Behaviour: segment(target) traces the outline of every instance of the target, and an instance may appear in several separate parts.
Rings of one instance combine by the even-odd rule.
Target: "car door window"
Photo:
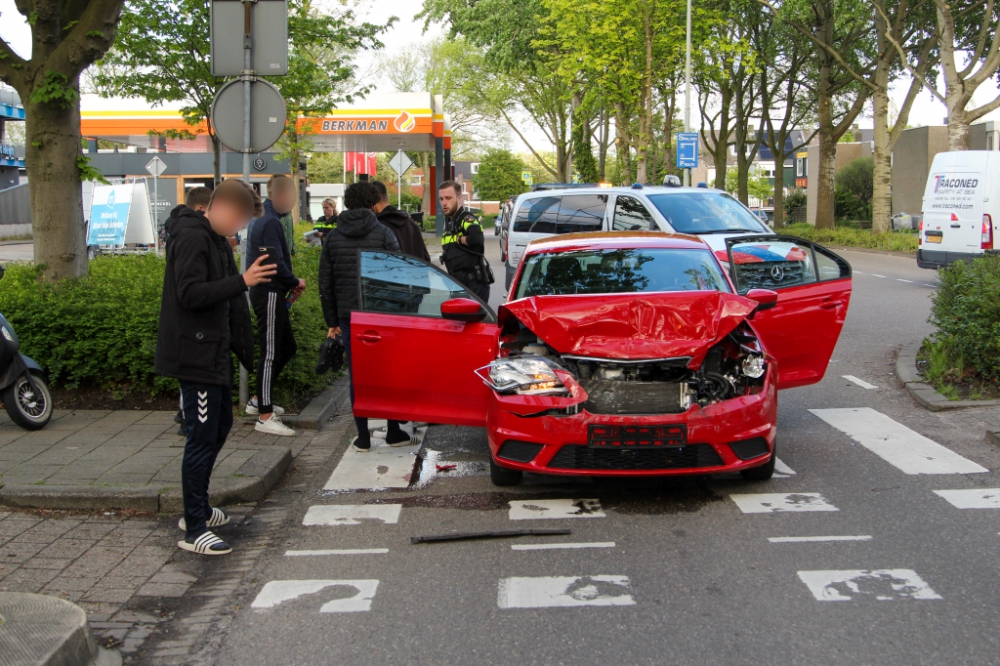
[[[850,266],[846,261],[833,253],[808,241],[790,237],[774,236],[727,238],[732,278],[736,284],[738,293],[744,294],[755,288],[775,290],[842,278],[850,276]]]
[[[584,195],[569,195],[562,197],[559,213],[558,226],[555,233],[566,233],[596,231],[601,231],[607,206],[608,195],[602,194],[588,194]]]
[[[618,196],[616,201],[612,229],[620,231],[655,230],[656,228],[651,215],[644,205],[638,200],[629,196]]]
[[[368,312],[414,315],[441,318],[440,306],[443,302],[456,298],[475,298],[458,282],[435,267],[415,258],[393,253],[361,251],[360,256],[360,310]]]

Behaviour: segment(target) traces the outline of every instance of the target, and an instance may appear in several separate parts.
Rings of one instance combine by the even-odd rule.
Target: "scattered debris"
[[[497,530],[478,532],[459,532],[448,534],[410,537],[412,544],[452,541],[471,540],[528,536],[571,535],[571,529],[558,529],[528,528],[530,529]]]
[[[451,471],[457,469],[457,464],[451,463],[453,464],[437,464],[436,467],[437,471],[442,472]]]

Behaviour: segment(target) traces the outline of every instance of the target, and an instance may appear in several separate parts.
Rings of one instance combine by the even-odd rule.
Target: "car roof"
[[[630,232],[587,232],[563,234],[536,239],[531,241],[525,250],[525,254],[544,253],[553,253],[566,251],[623,249],[653,248],[666,249],[711,250],[710,246],[702,239],[695,235],[642,231]]]
[[[559,195],[602,194],[612,193],[617,194],[673,194],[700,193],[727,194],[722,190],[711,188],[660,186],[652,185],[635,188],[626,186],[604,187],[593,186],[589,187],[571,187],[536,190],[519,195],[525,199],[530,198],[547,197]]]

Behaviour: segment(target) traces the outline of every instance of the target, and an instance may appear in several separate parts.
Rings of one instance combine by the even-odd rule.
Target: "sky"
[[[386,47],[381,53],[383,57],[398,54],[424,39],[428,39],[444,33],[440,26],[432,26],[426,35],[422,34],[423,22],[414,20],[414,14],[420,11],[421,4],[412,0],[368,0],[357,9],[360,18],[373,22],[382,22],[393,16],[400,18],[382,39]],[[27,56],[30,52],[30,31],[23,18],[17,11],[13,0],[0,0],[0,35],[20,53]],[[943,125],[946,112],[944,105],[925,89],[920,94],[910,114],[909,126]],[[89,110],[100,110],[112,108],[133,108],[137,105],[135,100],[104,100],[92,95],[84,95],[82,102],[83,108]],[[366,79],[374,76],[379,55],[363,54],[357,61],[359,72]],[[1000,94],[994,78],[979,88],[974,99],[975,103],[985,103]],[[891,96],[897,108],[901,104],[908,85],[908,80],[894,86]],[[861,118],[858,124],[862,127],[872,127],[870,104],[867,117]],[[510,140],[518,143],[509,146],[516,152],[524,151],[524,146],[515,137]],[[986,116],[985,120],[1000,120],[1000,109]],[[536,141],[541,138],[532,133],[531,140]],[[332,4],[338,0],[320,0]],[[392,91],[383,86],[382,91]]]

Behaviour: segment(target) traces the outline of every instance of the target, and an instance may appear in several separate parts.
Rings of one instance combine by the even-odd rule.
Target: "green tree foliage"
[[[836,176],[836,185],[841,187],[853,196],[862,204],[866,206],[870,205],[873,193],[874,160],[871,156],[855,159],[839,171]]]
[[[584,125],[583,118],[574,122],[573,131],[573,165],[575,173],[579,176],[580,182],[587,183],[596,183],[600,178],[598,168],[598,163],[594,156],[588,131]]]
[[[957,262],[939,272],[940,285],[933,297],[931,321],[937,328],[936,338],[939,345],[948,351],[951,358],[974,370],[984,379],[995,382],[1000,380],[1000,256],[987,255],[969,262]]]
[[[25,59],[14,51],[5,39],[0,36],[0,80],[17,90],[26,112],[25,141],[26,163],[30,172],[29,189],[35,260],[43,267],[42,274],[50,280],[87,275],[88,266],[84,232],[81,179],[95,176],[88,162],[79,160],[81,144],[79,94],[81,72],[105,54],[114,41],[123,0],[17,0],[14,5],[27,20],[31,31],[32,55]],[[4,18],[4,23],[15,29],[12,21]]]
[[[492,201],[504,201],[512,195],[522,193],[527,189],[521,177],[525,167],[525,163],[507,150],[497,149],[488,150],[479,165],[478,172],[473,179],[476,192],[481,200]]]

